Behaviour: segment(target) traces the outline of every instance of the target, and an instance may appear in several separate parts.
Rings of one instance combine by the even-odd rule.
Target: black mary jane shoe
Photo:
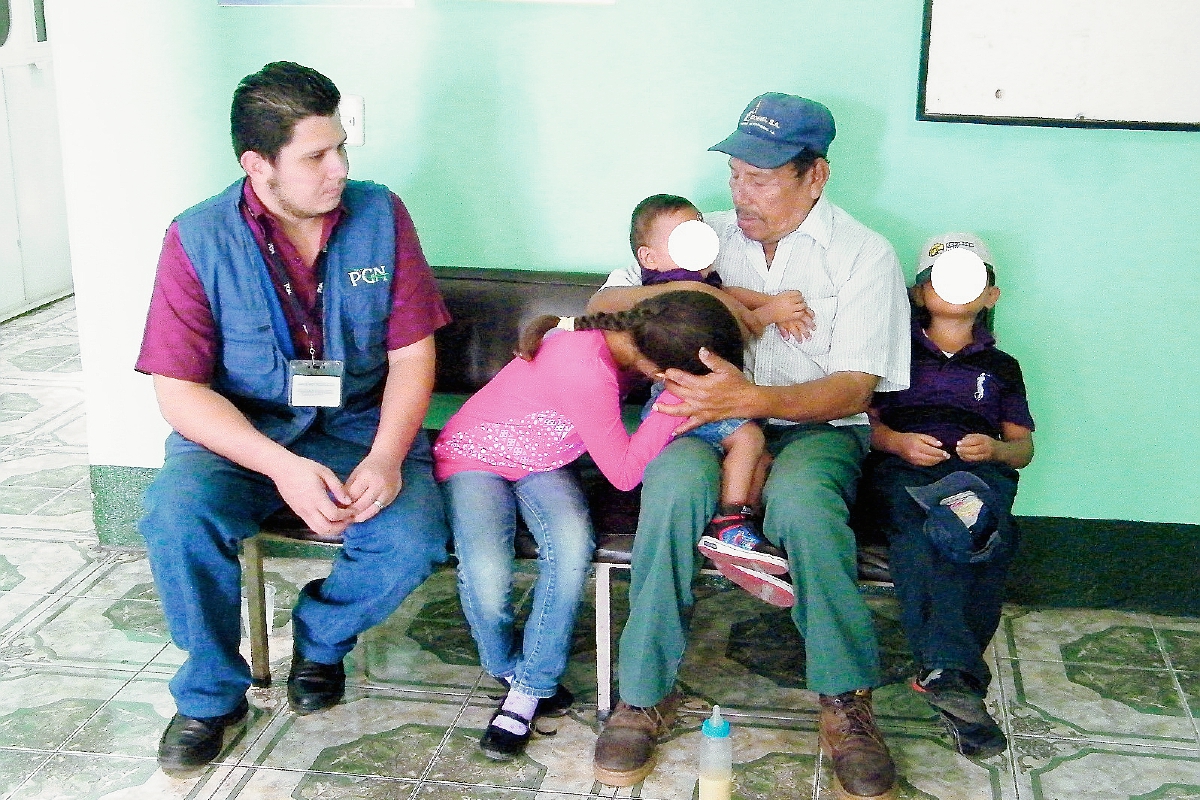
[[[554,696],[539,699],[535,712],[535,717],[555,717],[562,716],[573,705],[575,698],[573,693],[558,683]],[[493,678],[507,690],[511,688],[511,676]]]
[[[165,774],[178,778],[192,777],[218,756],[232,736],[242,727],[248,715],[249,705],[244,698],[232,712],[215,717],[195,718],[176,713],[161,736],[158,751],[158,763]]]
[[[304,658],[298,652],[294,652],[291,670],[287,683],[287,692],[290,709],[298,715],[305,715],[325,710],[338,704],[344,695],[346,679],[343,663],[325,664]]]
[[[480,740],[480,747],[485,756],[495,761],[509,761],[520,755],[524,750],[531,736],[532,720],[527,720],[515,713],[500,707],[492,716],[488,726]],[[495,724],[496,719],[502,715],[525,726],[525,734],[516,734]]]

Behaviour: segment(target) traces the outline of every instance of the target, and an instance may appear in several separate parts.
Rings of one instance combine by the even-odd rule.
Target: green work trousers
[[[848,523],[848,512],[860,473],[860,463],[869,445],[869,427],[814,424],[793,426],[767,425],[768,447],[775,459],[764,491],[765,511],[764,535],[786,550],[797,601],[790,614],[806,645],[806,681],[809,689],[827,695],[878,685],[878,650],[871,614],[857,586],[856,541]],[[713,447],[694,437],[682,437],[671,443],[647,468],[643,484],[639,522],[632,557],[629,617],[621,637],[618,656],[619,695],[629,705],[653,706],[673,689],[686,646],[687,621],[693,600],[691,585],[701,562],[696,546],[717,505],[720,481],[720,455]]]

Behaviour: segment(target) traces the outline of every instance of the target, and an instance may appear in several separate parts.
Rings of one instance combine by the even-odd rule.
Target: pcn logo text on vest
[[[358,270],[352,270],[347,272],[352,287],[356,286],[360,283],[373,284],[379,282],[386,282],[389,278],[385,266],[368,267]]]

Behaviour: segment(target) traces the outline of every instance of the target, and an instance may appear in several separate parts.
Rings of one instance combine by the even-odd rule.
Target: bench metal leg
[[[608,717],[612,709],[611,577],[612,564],[596,563],[595,568],[595,626],[596,648],[597,698],[597,717],[601,722]]]
[[[263,564],[260,538],[255,536],[243,541],[243,552],[245,564],[243,569],[244,589],[247,599],[249,636],[250,640],[252,681],[255,686],[266,687],[271,684],[269,657],[268,628]]]

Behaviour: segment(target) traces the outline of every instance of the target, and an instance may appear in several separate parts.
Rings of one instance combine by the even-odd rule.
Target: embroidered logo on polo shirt
[[[351,270],[346,273],[350,279],[352,288],[360,283],[373,284],[380,282],[386,282],[389,278],[386,266],[382,265],[377,267],[368,267],[357,270]]]
[[[989,373],[983,372],[978,375],[976,383],[976,389],[973,397],[978,401],[983,401],[985,394],[985,383]]]

